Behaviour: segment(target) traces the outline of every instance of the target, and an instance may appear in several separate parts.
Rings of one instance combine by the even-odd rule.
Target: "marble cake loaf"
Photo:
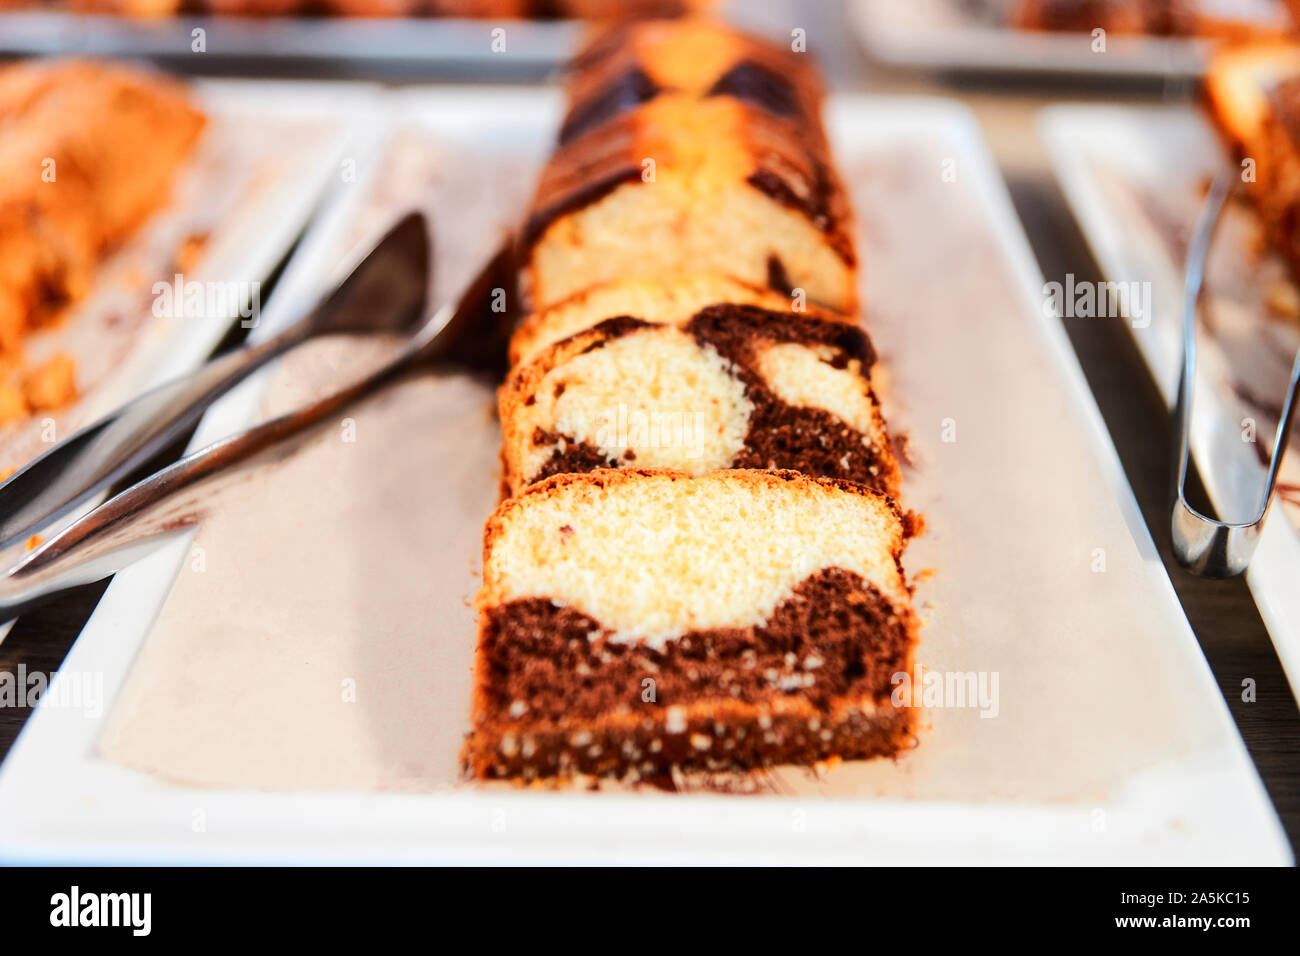
[[[749,770],[781,763],[895,754],[913,744],[911,713],[891,701],[892,675],[911,670],[917,627],[898,557],[913,526],[896,502],[901,476],[871,382],[875,351],[856,314],[856,271],[846,197],[828,159],[818,82],[806,58],[703,20],[617,27],[602,34],[582,52],[569,79],[570,107],[518,247],[526,316],[510,339],[510,373],[499,393],[504,501],[486,526],[471,732],[463,752],[472,778],[524,780],[585,774],[661,778],[675,768]]]
[[[829,163],[827,143],[819,116],[821,89],[807,57],[740,35],[708,21],[687,20],[618,27],[596,39],[578,59],[570,84],[571,106],[555,153],[545,168],[520,239],[521,287],[529,310],[543,309],[593,284],[633,276],[663,278],[706,271],[784,292],[799,288],[811,301],[847,313],[855,309],[857,282],[849,210],[843,187]]]
[[[899,491],[899,471],[870,381],[874,352],[867,336],[858,325],[793,311],[781,296],[756,292],[730,299],[697,295],[712,283],[697,279],[687,293],[673,297],[674,284],[624,283],[622,301],[612,288],[583,300],[596,324],[549,346],[512,371],[500,393],[504,490],[511,494],[549,475],[623,466],[676,468],[696,475],[719,468],[791,468],[813,476],[849,479],[894,497]]]
[[[604,470],[551,478],[504,502],[487,524],[472,726],[463,756],[474,777],[525,779],[599,773],[633,779],[684,769],[739,769],[896,753],[910,742],[911,711],[891,701],[892,674],[911,670],[917,627],[899,562],[907,527],[894,502],[855,483],[809,478],[792,472],[720,471],[697,477],[666,470]]]

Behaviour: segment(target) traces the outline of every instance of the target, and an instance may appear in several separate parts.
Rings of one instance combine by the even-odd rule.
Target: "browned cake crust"
[[[533,779],[578,773],[636,778],[655,777],[677,769],[729,770],[894,754],[913,745],[911,709],[891,701],[894,674],[911,672],[917,625],[907,600],[889,597],[857,573],[833,566],[809,571],[763,622],[755,625],[691,629],[663,644],[620,641],[607,625],[565,602],[544,594],[501,600],[505,582],[492,559],[508,524],[534,502],[585,484],[597,502],[602,491],[655,478],[683,482],[722,480],[751,488],[756,496],[792,482],[797,493],[827,492],[869,498],[883,506],[892,530],[880,546],[896,566],[907,530],[896,507],[854,483],[811,479],[789,472],[723,471],[699,480],[664,470],[627,470],[556,476],[503,503],[487,526],[473,724],[463,755],[467,772],[473,777]],[[558,534],[581,535],[587,531],[580,503],[557,520],[572,520]],[[681,522],[700,521],[683,498],[676,513]],[[681,555],[684,565],[708,564],[708,554]],[[646,677],[654,683],[653,701],[646,698]]]
[[[901,477],[869,378],[876,354],[864,330],[854,325],[787,311],[781,312],[740,304],[719,304],[703,308],[680,327],[702,349],[710,350],[724,360],[732,376],[740,381],[749,407],[742,445],[730,460],[713,463],[717,467],[795,470],[809,475],[857,481],[880,493],[897,497]],[[555,475],[645,463],[647,451],[630,444],[621,458],[608,458],[593,443],[537,426],[531,411],[543,386],[563,395],[566,363],[634,332],[655,327],[631,315],[606,320],[547,349],[534,360],[515,370],[500,391],[500,414],[503,427],[503,491],[513,495],[529,483]],[[823,407],[792,404],[782,399],[762,373],[759,353],[765,346],[793,344],[816,349],[821,362],[855,377],[843,390],[856,389],[869,402],[871,426],[867,434]],[[656,405],[678,416],[684,411],[676,369],[658,383]],[[536,472],[524,464],[524,454],[544,446],[551,452]],[[603,405],[595,414],[607,414]],[[628,395],[629,402],[642,396]]]

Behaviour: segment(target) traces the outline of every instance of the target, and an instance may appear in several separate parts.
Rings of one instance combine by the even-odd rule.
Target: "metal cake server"
[[[331,292],[282,332],[257,344],[245,346],[219,356],[192,373],[154,388],[57,444],[0,484],[0,552],[43,528],[141,466],[194,425],[214,401],[267,362],[311,338],[326,335],[408,331],[424,314],[432,260],[428,226],[422,213],[411,213],[401,219],[370,251],[354,263],[344,279]]]
[[[312,428],[352,403],[412,374],[487,371],[498,375],[504,368],[513,314],[500,310],[497,289],[512,289],[512,246],[508,240],[472,281],[455,305],[446,305],[425,321],[386,364],[361,378],[307,405],[206,447],[144,479],[79,518],[0,577],[0,620],[8,619],[69,588],[102,579],[157,548],[163,539],[191,528],[233,488],[252,477],[268,457],[292,452],[291,439],[307,437]]]
[[[1225,522],[1202,514],[1187,501],[1185,489],[1191,450],[1192,413],[1196,374],[1196,321],[1206,259],[1213,234],[1227,198],[1240,175],[1237,170],[1219,172],[1213,182],[1197,222],[1187,253],[1185,277],[1183,326],[1184,344],[1183,363],[1175,415],[1174,481],[1171,523],[1173,550],[1180,565],[1201,576],[1213,578],[1232,577],[1246,571],[1256,548],[1272,499],[1290,434],[1300,383],[1300,351],[1296,355],[1291,372],[1288,390],[1275,434],[1266,480],[1247,522]]]

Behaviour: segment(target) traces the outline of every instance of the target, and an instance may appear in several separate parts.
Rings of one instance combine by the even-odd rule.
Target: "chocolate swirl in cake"
[[[750,407],[743,445],[728,467],[795,470],[810,475],[854,481],[886,494],[897,493],[898,468],[887,442],[876,441],[826,409],[792,404],[782,399],[760,372],[760,351],[777,343],[829,349],[833,357],[820,359],[841,372],[855,362],[862,389],[870,392],[869,375],[876,355],[867,335],[857,326],[794,312],[778,312],[752,306],[721,304],[701,309],[681,329],[699,345],[719,354],[742,384]],[[634,446],[619,458],[609,457],[591,443],[549,428],[537,427],[530,436],[534,446],[555,448],[529,481],[538,481],[557,474],[583,472],[602,467],[621,467],[638,460]],[[587,354],[631,333],[656,327],[629,315],[609,319],[567,341],[586,340],[579,354]],[[566,343],[558,343],[556,352],[564,352]],[[532,405],[531,395],[522,400],[527,407]]]

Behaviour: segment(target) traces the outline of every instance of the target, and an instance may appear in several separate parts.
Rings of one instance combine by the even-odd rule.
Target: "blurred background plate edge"
[[[1205,41],[1156,37],[1111,37],[1105,54],[1092,53],[1087,34],[1033,34],[1008,27],[990,26],[970,22],[954,24],[949,28],[927,24],[916,30],[898,20],[899,9],[911,6],[892,0],[848,0],[850,18],[862,45],[872,59],[892,66],[926,70],[998,74],[1113,77],[1118,78],[1173,79],[1200,76],[1204,69],[1207,47]],[[923,0],[928,5],[950,8],[954,16],[961,14],[953,0]]]
[[[575,21],[476,20],[447,18],[256,18],[185,16],[153,19],[47,12],[0,12],[0,55],[139,57],[158,59],[175,66],[241,61],[258,69],[284,65],[282,61],[311,62],[318,66],[340,63],[350,66],[463,69],[475,77],[541,75],[567,60],[575,48],[583,26]],[[496,53],[492,48],[495,29],[504,29],[505,51]],[[204,30],[204,51],[193,51],[193,30]]]

